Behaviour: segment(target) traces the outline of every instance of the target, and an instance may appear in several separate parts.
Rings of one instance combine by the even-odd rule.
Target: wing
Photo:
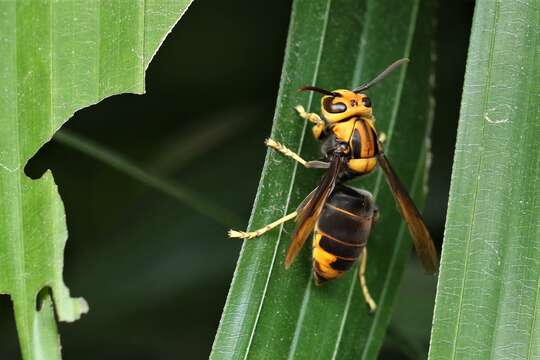
[[[425,224],[419,212],[404,186],[401,182],[383,152],[379,151],[377,157],[380,165],[385,175],[387,181],[392,191],[394,198],[401,213],[407,224],[413,240],[417,254],[421,260],[425,270],[430,273],[435,273],[438,268],[438,256],[433,241]]]
[[[318,186],[304,201],[297,210],[298,214],[296,218],[297,225],[290,245],[287,254],[285,261],[285,268],[289,268],[291,264],[315,226],[323,206],[334,188],[340,170],[341,160],[341,156],[334,156],[329,167]]]

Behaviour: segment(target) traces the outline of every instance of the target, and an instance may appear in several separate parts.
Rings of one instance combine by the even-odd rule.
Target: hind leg
[[[377,306],[370,294],[366,283],[365,276],[367,261],[367,248],[365,248],[360,256],[359,271],[358,273],[360,284],[364,299],[370,309],[371,314],[376,310]]]

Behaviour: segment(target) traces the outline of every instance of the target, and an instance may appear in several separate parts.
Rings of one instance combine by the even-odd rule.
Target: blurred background
[[[69,234],[65,257],[65,281],[73,296],[82,296],[90,303],[90,313],[74,324],[60,324],[64,359],[179,359],[204,359],[208,357],[237,259],[241,243],[226,238],[228,227],[244,228],[249,217],[266,151],[263,141],[270,133],[284,51],[291,5],[290,1],[262,2],[256,7],[246,0],[227,2],[196,0],[168,37],[147,70],[146,94],[142,96],[127,94],[112,97],[79,112],[64,127],[68,132],[48,144],[31,160],[26,169],[28,175],[37,179],[47,168],[52,170],[65,204]],[[433,154],[429,192],[424,214],[439,247],[442,241],[453,150],[470,25],[474,3],[468,0],[439,3],[436,39],[437,54],[436,109],[432,138]],[[436,283],[433,277],[424,276],[412,255],[398,295],[394,315],[380,359],[414,359],[427,351]],[[0,296],[0,359],[20,359],[10,300]]]

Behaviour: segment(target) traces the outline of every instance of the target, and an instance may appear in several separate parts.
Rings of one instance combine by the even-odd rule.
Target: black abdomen
[[[370,233],[372,224],[376,220],[377,210],[372,196],[368,191],[356,189],[342,185],[338,185],[331,194],[323,208],[315,229],[313,241],[313,261],[315,277],[318,283],[339,277],[353,266],[365,247]]]

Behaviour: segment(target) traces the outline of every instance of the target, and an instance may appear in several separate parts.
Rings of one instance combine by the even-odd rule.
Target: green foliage
[[[477,1],[471,35],[453,170],[448,213],[432,335],[430,359],[494,358],[499,359],[531,359],[540,357],[540,278],[540,208],[538,202],[540,195],[540,142],[540,72],[538,27],[540,16],[537,2]]]
[[[56,154],[44,154],[66,164],[53,169],[69,208],[71,243],[69,283],[92,304],[92,316],[63,331],[65,357],[96,358],[95,349],[106,348],[109,358],[132,357],[141,354],[171,358],[179,348],[185,356],[198,357],[207,350],[235,250],[242,243],[227,241],[221,225],[238,222],[236,214],[245,211],[267,128],[266,97],[271,96],[274,62],[270,54],[279,52],[259,35],[239,36],[249,22],[216,28],[207,25],[239,15],[255,20],[258,9],[242,9],[245,4],[223,4],[217,17],[204,8],[192,20],[212,32],[179,31],[171,61],[157,68],[154,100],[103,104],[77,116],[92,118],[87,129],[103,128],[106,138],[95,141],[85,137],[89,132],[57,132]],[[536,358],[540,356],[539,63],[538,27],[540,16],[536,2],[477,1],[463,96],[433,331],[430,359],[499,358]],[[60,359],[57,321],[76,321],[88,308],[83,298],[72,298],[63,281],[63,255],[67,237],[66,214],[51,173],[32,181],[24,174],[26,163],[77,110],[122,92],[143,93],[145,70],[166,34],[189,5],[190,0],[4,1],[0,7],[0,294],[8,294],[13,302],[21,351],[25,359]],[[312,283],[309,240],[290,270],[284,271],[283,260],[295,224],[289,224],[244,244],[211,354],[212,359],[377,359],[383,340],[391,358],[397,353],[423,359],[429,322],[426,296],[436,281],[410,265],[402,289],[398,290],[411,242],[380,172],[352,184],[373,191],[382,212],[369,243],[367,282],[380,309],[370,316],[363,301],[354,269],[343,278],[319,288]],[[305,159],[317,158],[319,144],[312,139],[309,127],[292,109],[299,103],[311,111],[319,112],[319,94],[296,92],[301,85],[348,88],[370,79],[389,63],[406,55],[412,62],[369,91],[379,131],[387,134],[386,151],[396,170],[421,206],[431,124],[433,2],[406,0],[295,0],[271,137],[300,152]],[[258,228],[294,210],[321,177],[321,171],[304,169],[285,157],[268,151],[249,229]],[[459,27],[469,2],[440,3],[440,14],[453,7],[464,7],[449,21],[447,17],[439,18],[438,132],[454,133],[440,126],[452,105],[443,89],[448,86],[454,62],[461,63]],[[147,191],[77,155],[74,148],[160,192]],[[165,121],[141,126],[144,142],[133,141],[122,122]],[[209,103],[207,97],[189,97],[183,95],[227,87]],[[285,20],[283,6],[270,18],[276,34]],[[123,191],[102,192],[88,187],[94,182]],[[399,313],[386,330],[394,307]],[[231,58],[213,56],[228,50]],[[183,105],[170,110],[180,96]],[[101,105],[115,110],[99,113]],[[255,46],[268,58],[253,53]],[[189,72],[171,71],[176,66]]]
[[[355,184],[373,191],[383,215],[370,240],[367,280],[379,308],[375,315],[369,315],[361,295],[354,270],[343,278],[319,288],[312,283],[309,243],[287,272],[282,264],[294,224],[289,224],[244,244],[212,351],[212,359],[359,358],[376,358],[384,336],[398,284],[410,247],[406,230],[381,173],[377,173]],[[293,107],[299,103],[311,111],[318,111],[318,95],[297,92],[298,87],[314,84],[326,88],[349,88],[371,78],[389,64],[400,57],[412,57],[412,63],[370,91],[379,130],[387,134],[386,150],[405,184],[412,189],[416,199],[420,199],[426,165],[426,137],[429,132],[431,56],[430,45],[432,31],[431,10],[429,2],[407,1],[397,3],[389,1],[314,0],[298,0],[294,2],[279,95],[271,137],[310,159],[318,157],[318,144],[310,138],[308,125],[295,114]],[[249,228],[256,229],[292,211],[316,184],[322,173],[301,168],[281,155],[268,152]]]
[[[142,93],[144,89],[144,72],[151,58],[167,33],[191,1],[115,1],[99,2],[50,0],[37,2],[19,1],[3,2],[0,14],[0,52],[2,56],[0,79],[2,94],[0,98],[0,228],[0,293],[9,294],[13,302],[21,349],[24,359],[60,359],[60,348],[52,306],[53,299],[58,320],[73,321],[88,309],[84,300],[71,298],[62,280],[63,254],[67,233],[63,205],[50,171],[37,181],[30,180],[24,173],[24,166],[29,159],[75,111],[114,94],[122,92]]]

